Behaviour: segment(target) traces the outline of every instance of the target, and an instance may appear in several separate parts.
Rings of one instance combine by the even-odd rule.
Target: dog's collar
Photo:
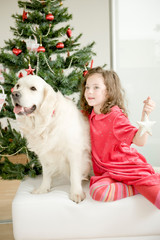
[[[55,111],[54,109],[51,116],[53,117],[53,116],[55,112]]]

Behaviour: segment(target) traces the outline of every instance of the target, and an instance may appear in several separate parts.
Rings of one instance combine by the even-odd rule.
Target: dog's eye
[[[37,90],[33,85],[30,89],[33,91],[36,91]]]
[[[16,85],[17,89],[21,86],[19,84]]]

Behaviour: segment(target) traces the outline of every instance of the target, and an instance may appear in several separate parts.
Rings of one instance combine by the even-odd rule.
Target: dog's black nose
[[[16,91],[12,92],[12,95],[13,99],[19,99],[21,97],[21,93],[19,91]]]

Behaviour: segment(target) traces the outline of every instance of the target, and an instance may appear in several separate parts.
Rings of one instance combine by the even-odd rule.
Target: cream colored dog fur
[[[82,188],[82,179],[85,179],[89,175],[91,163],[90,160],[90,146],[89,127],[88,122],[72,101],[66,98],[59,92],[55,92],[50,85],[46,83],[43,79],[35,75],[29,75],[19,79],[12,92],[12,98],[15,112],[20,129],[24,136],[27,140],[29,149],[37,154],[42,166],[43,174],[43,181],[39,188],[34,190],[33,193],[39,194],[48,192],[51,188],[52,178],[59,173],[69,176],[71,185],[70,198],[74,201],[78,203],[85,198],[85,194]]]

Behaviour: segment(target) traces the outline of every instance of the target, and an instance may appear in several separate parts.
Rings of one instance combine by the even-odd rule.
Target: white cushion
[[[69,199],[69,191],[70,187],[68,182],[65,180],[58,179],[54,182],[56,186],[49,193],[37,195],[30,193],[34,188],[39,186],[42,180],[41,176],[34,179],[28,178],[21,183],[12,204],[13,224],[13,228],[15,240],[30,240],[73,239],[71,240],[80,239],[108,239],[112,238],[119,239],[126,239],[136,239],[133,237],[140,237],[137,239],[160,239],[160,211],[140,194],[113,202],[105,203],[92,200],[89,194],[89,183],[87,182],[83,183],[86,194],[86,199],[77,205]]]

